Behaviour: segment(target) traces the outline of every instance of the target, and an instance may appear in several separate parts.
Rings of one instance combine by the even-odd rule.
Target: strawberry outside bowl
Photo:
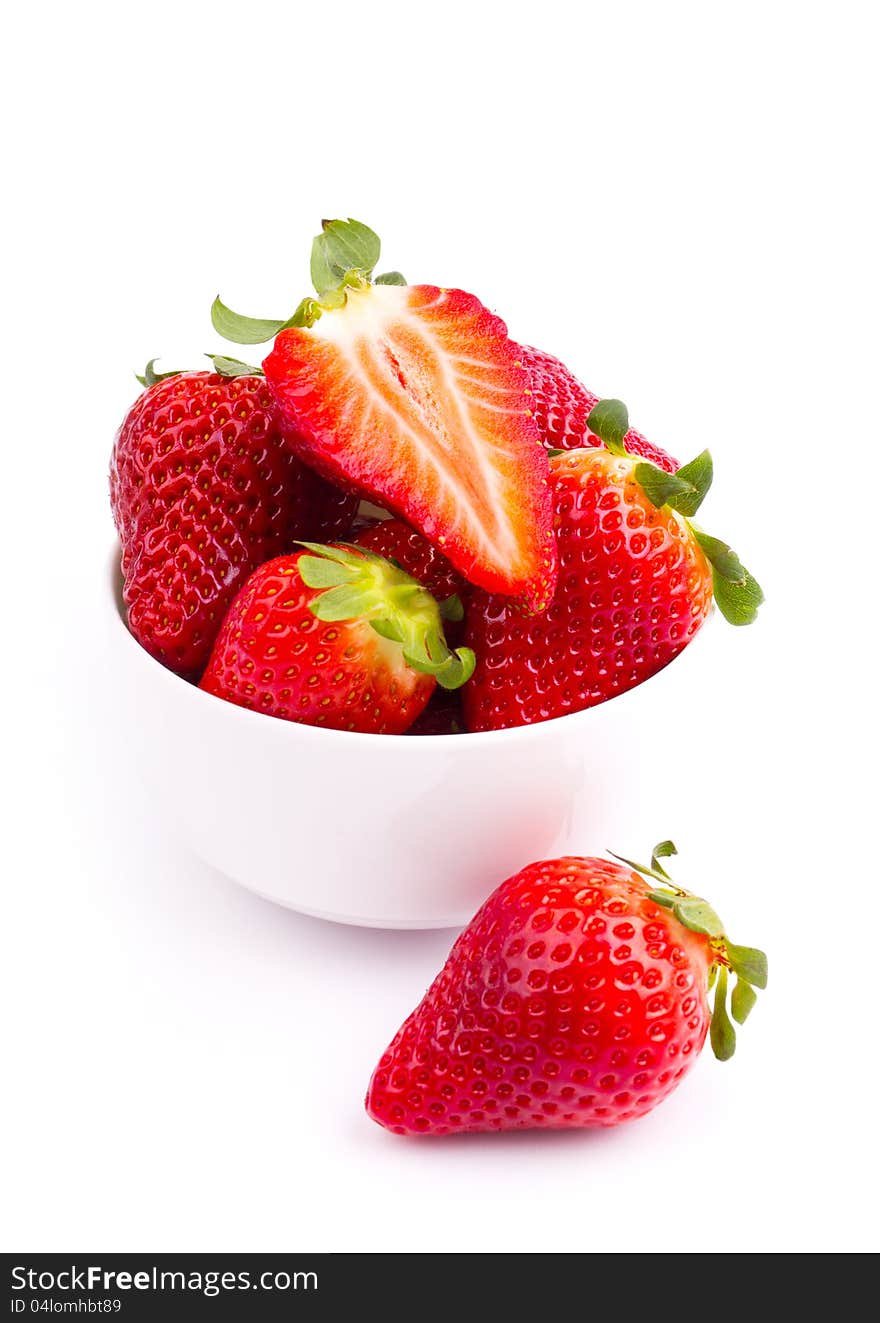
[[[386,928],[461,927],[500,882],[530,862],[567,853],[644,853],[645,844],[675,832],[684,799],[682,760],[662,734],[678,713],[693,711],[695,672],[709,666],[717,632],[710,625],[668,666],[646,683],[594,708],[545,722],[496,732],[453,735],[371,735],[324,729],[283,721],[227,703],[178,678],[143,650],[126,628],[117,547],[110,558],[106,595],[107,651],[115,716],[124,715],[127,762],[154,811],[198,858],[268,900],[321,919]]]

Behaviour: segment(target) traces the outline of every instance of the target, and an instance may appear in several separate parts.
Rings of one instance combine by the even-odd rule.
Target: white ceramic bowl
[[[156,811],[172,823],[194,854],[257,894],[309,915],[359,925],[404,928],[452,927],[464,924],[498,883],[531,861],[567,853],[643,852],[675,828],[669,810],[681,792],[675,731],[694,706],[688,697],[694,665],[705,667],[711,627],[651,681],[593,709],[543,723],[498,732],[444,736],[385,736],[340,732],[282,721],[232,705],[189,685],[152,659],[129,634],[122,607],[118,549],[113,549],[106,593],[110,672],[126,738],[128,765],[151,795]]]

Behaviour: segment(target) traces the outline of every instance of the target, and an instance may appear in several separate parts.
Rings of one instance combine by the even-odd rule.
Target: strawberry
[[[217,300],[212,313],[216,329],[243,344],[277,337],[263,367],[296,452],[331,480],[348,485],[402,517],[442,551],[461,575],[484,588],[525,599],[534,610],[543,609],[552,591],[555,561],[547,461],[526,394],[529,380],[503,322],[467,292],[426,285],[406,286],[398,272],[370,280],[381,250],[377,235],[358,222],[328,221],[314,243],[311,270],[318,298],[306,298],[286,323],[239,318]]]
[[[606,447],[557,452],[551,462],[560,572],[555,598],[544,614],[526,619],[501,596],[474,591],[469,602],[465,638],[478,657],[475,675],[462,696],[468,730],[481,731],[533,723],[591,707],[641,683],[670,662],[696,634],[715,602],[733,624],[751,623],[763,598],[760,588],[727,545],[703,533],[691,522],[712,480],[712,464],[708,451],[674,474],[628,455],[622,441],[627,432],[626,409],[617,401],[603,401],[590,414],[590,427],[602,436]]]
[[[461,597],[466,591],[466,585],[447,559],[432,544],[398,518],[379,521],[358,532],[353,539],[355,543],[399,564],[401,568],[417,580],[440,602],[454,596]]]
[[[463,684],[473,670],[473,656],[465,648],[453,654],[444,640],[440,608],[430,594],[402,570],[366,549],[342,544],[325,546],[305,542],[303,550],[265,563],[251,575],[227,612],[200,687],[235,704],[287,720],[365,733],[404,733],[426,706],[437,683],[451,689]]]
[[[528,346],[520,346],[518,355],[529,373],[531,406],[546,448],[567,450],[601,445],[602,441],[588,426],[588,417],[600,398],[586,389],[559,358]],[[627,452],[649,460],[665,471],[673,472],[679,467],[678,462],[635,430],[629,429],[624,440]]]
[[[122,547],[123,593],[132,635],[158,660],[186,678],[197,678],[205,665],[227,606],[248,574],[257,564],[290,548],[298,537],[332,538],[345,535],[355,513],[356,500],[337,491],[296,459],[283,439],[266,382],[244,365],[222,357],[216,361],[224,371],[154,374],[152,362],[141,381],[147,388],[129,411],[116,436],[110,471],[111,504]]]
[[[530,865],[497,887],[456,941],[440,974],[384,1053],[371,1080],[365,1105],[371,1118],[395,1133],[412,1135],[535,1128],[607,1127],[646,1114],[674,1089],[698,1057],[708,1030],[715,1055],[723,1061],[735,1052],[735,1031],[728,1013],[728,977],[732,971],[737,979],[729,1004],[734,1020],[742,1024],[767,980],[767,960],[761,951],[732,944],[709,904],[672,884],[660,860],[676,852],[670,841],[656,848],[649,867],[594,858],[566,857]],[[714,987],[714,1006],[710,1012],[708,993]]]

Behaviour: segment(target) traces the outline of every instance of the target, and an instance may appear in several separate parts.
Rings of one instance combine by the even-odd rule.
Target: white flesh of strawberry
[[[516,560],[518,552],[504,504],[499,475],[488,454],[486,434],[475,425],[475,411],[515,415],[518,411],[507,405],[492,405],[486,398],[488,393],[510,394],[493,385],[494,364],[453,352],[433,331],[423,309],[411,310],[408,287],[375,286],[350,292],[345,308],[324,313],[311,333],[333,344],[354,378],[389,433],[404,435],[440,485],[450,492],[454,507],[466,510],[468,528],[481,530],[483,543],[493,557],[500,553]],[[494,526],[486,528],[486,509],[473,503],[467,473],[477,469]],[[437,372],[425,371],[425,364],[436,364]],[[442,404],[438,408],[437,392],[442,392]]]

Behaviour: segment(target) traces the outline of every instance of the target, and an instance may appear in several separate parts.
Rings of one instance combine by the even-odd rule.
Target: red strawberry
[[[713,1051],[722,1061],[734,1054],[735,1032],[727,1011],[729,970],[738,976],[731,1000],[732,1017],[742,1024],[756,1000],[754,987],[766,987],[767,961],[760,950],[732,945],[709,904],[672,885],[660,861],[676,850],[666,841],[655,852],[650,869],[593,858],[569,857],[533,864],[500,885],[456,941],[442,971],[386,1050],[371,1080],[365,1106],[373,1120],[396,1133],[440,1135],[466,1131],[611,1126],[646,1113],[673,1090],[698,1056],[710,1026]],[[708,993],[714,982],[714,1008],[710,1013]]]
[[[252,373],[232,376],[212,372],[154,375],[151,363],[143,380],[147,388],[127,414],[115,439],[110,472],[111,505],[122,546],[123,592],[132,634],[154,657],[179,674],[195,679],[205,666],[226,608],[250,571],[259,563],[290,548],[297,538],[345,536],[354,515],[356,500],[337,491],[296,459],[283,439],[266,382]],[[236,369],[231,360],[221,360],[228,371]]]
[[[478,657],[475,675],[463,694],[465,721],[472,732],[533,723],[591,707],[641,683],[670,662],[694,636],[708,614],[714,597],[726,618],[739,625],[753,620],[763,594],[728,546],[702,533],[690,522],[711,483],[712,469],[708,451],[674,475],[626,455],[620,440],[627,431],[624,406],[606,400],[592,412],[591,427],[602,430],[608,449],[582,449],[560,453],[551,462],[560,571],[555,597],[543,615],[525,619],[502,597],[474,591],[469,602],[465,638]]]
[[[601,446],[601,439],[589,429],[587,419],[600,398],[586,389],[582,384],[558,358],[528,346],[520,346],[519,355],[530,376],[531,406],[543,440],[548,449],[569,449]],[[651,461],[663,470],[671,472],[678,468],[678,462],[635,430],[630,429],[624,438],[627,452]]]
[[[416,579],[440,602],[454,596],[462,596],[468,587],[446,558],[427,540],[401,520],[389,519],[377,522],[357,533],[354,542],[371,550],[382,557],[396,561],[406,572]]]
[[[287,720],[351,731],[392,734],[405,732],[427,704],[437,682],[452,689],[464,683],[473,669],[473,656],[465,649],[453,654],[444,641],[440,608],[428,592],[401,570],[367,550],[341,545],[324,547],[307,542],[306,550],[276,559],[256,569],[234,601],[225,618],[200,687],[235,704]]]
[[[263,368],[297,453],[330,479],[349,485],[404,518],[444,553],[461,575],[487,589],[526,598],[532,607],[542,610],[552,590],[555,560],[546,458],[525,394],[529,381],[504,324],[469,293],[426,285],[405,286],[400,275],[369,280],[379,255],[379,238],[358,222],[326,222],[312,254],[312,273],[319,299],[306,299],[286,324],[238,318],[218,303],[214,309],[214,325],[224,334],[243,343],[278,335]]]

